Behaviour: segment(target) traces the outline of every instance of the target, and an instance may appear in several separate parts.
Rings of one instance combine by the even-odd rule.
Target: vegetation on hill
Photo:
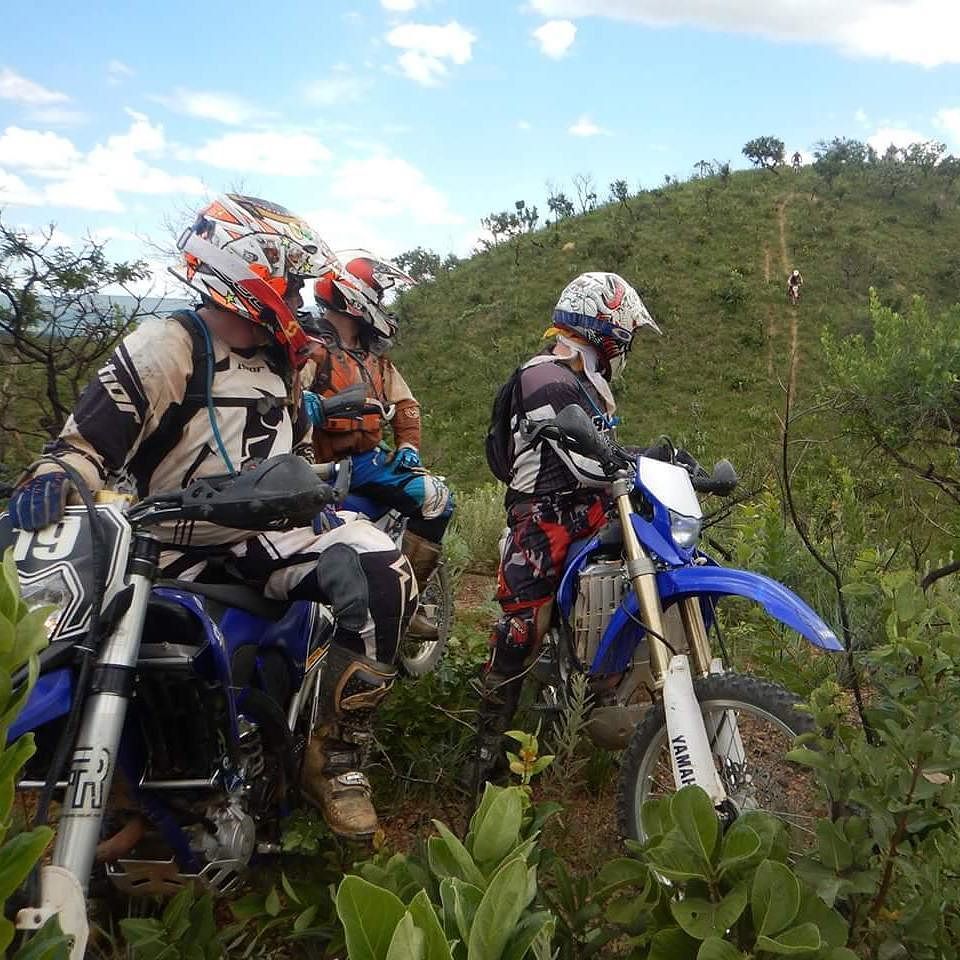
[[[617,271],[634,284],[664,331],[662,339],[647,331],[638,336],[619,394],[623,438],[642,443],[666,432],[705,460],[730,455],[740,465],[769,463],[796,343],[798,397],[811,399],[822,382],[819,341],[824,330],[837,337],[869,330],[869,289],[894,310],[906,307],[913,292],[923,291],[932,310],[960,299],[960,212],[955,168],[926,167],[902,160],[844,165],[839,175],[821,162],[795,173],[785,168],[731,173],[727,169],[613,200],[580,216],[566,216],[535,232],[518,232],[413,290],[402,299],[402,333],[394,356],[424,407],[428,462],[464,488],[490,480],[482,452],[489,411],[497,387],[519,363],[536,351],[560,290],[576,273],[598,269]],[[792,267],[800,268],[805,281],[799,309],[788,306],[784,285]]]

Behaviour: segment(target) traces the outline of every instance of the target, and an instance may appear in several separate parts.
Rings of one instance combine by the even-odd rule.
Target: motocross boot
[[[369,840],[378,830],[378,819],[371,797],[371,785],[362,770],[372,735],[372,723],[376,709],[389,692],[398,673],[392,666],[366,658],[333,643],[326,655],[321,680],[319,725],[305,752],[301,777],[301,788],[305,798],[319,808],[327,824],[335,835],[348,840]]]
[[[512,678],[491,670],[483,675],[477,734],[467,759],[457,779],[458,786],[475,798],[482,790],[485,782],[504,778],[508,768],[506,750],[511,746],[504,740],[504,734],[509,728],[519,701],[523,680],[522,676]]]
[[[441,553],[441,546],[409,531],[404,532],[402,551],[409,561],[415,575],[419,590],[422,594],[427,584],[439,565]],[[439,639],[439,627],[436,622],[427,617],[421,605],[411,619],[407,634],[409,638],[421,641],[433,641]]]

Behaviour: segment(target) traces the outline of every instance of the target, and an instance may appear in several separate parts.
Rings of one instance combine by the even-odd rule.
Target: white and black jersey
[[[578,375],[569,365],[559,361],[531,362],[522,368],[511,416],[514,456],[512,472],[506,499],[508,506],[518,500],[575,493],[586,487],[602,487],[610,482],[599,462],[565,450],[560,444],[551,440],[532,445],[525,438],[524,421],[539,422],[554,419],[562,409],[572,404],[582,407],[593,420],[599,432],[606,433],[610,430],[609,418],[603,414],[603,401],[587,377]]]
[[[182,488],[199,478],[228,472],[213,434],[210,402],[224,449],[237,471],[269,457],[294,451],[311,457],[311,426],[302,401],[295,411],[291,404],[289,383],[269,348],[233,349],[210,331],[214,373],[208,390],[208,353],[204,337],[187,313],[146,323],[125,337],[85,391],[58,438],[46,450],[62,457],[78,470],[92,490],[114,485],[118,477],[128,477],[140,497]],[[160,537],[167,543],[183,546],[230,543],[250,536],[243,531],[186,522],[158,528]]]

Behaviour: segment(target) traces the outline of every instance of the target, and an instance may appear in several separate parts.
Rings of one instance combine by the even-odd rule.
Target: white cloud
[[[0,198],[9,203],[71,207],[90,210],[121,212],[125,208],[119,194],[201,194],[205,191],[202,183],[195,177],[172,174],[147,162],[143,155],[162,156],[168,147],[162,126],[152,124],[145,115],[128,110],[132,122],[125,133],[113,135],[84,154],[67,139],[48,131],[33,131],[12,127],[7,129],[0,140],[0,150],[7,163],[50,182],[41,190],[29,187],[17,177],[6,176]]]
[[[854,116],[855,121],[860,127],[869,128],[871,124],[869,117],[863,108],[858,108]]]
[[[574,136],[583,137],[591,137],[601,135],[607,135],[611,132],[599,126],[587,115],[583,114],[568,129],[568,133]]]
[[[33,190],[19,177],[0,168],[0,210],[7,204],[16,205],[24,205],[28,206],[39,205],[43,202],[42,197],[38,192]]]
[[[324,207],[307,211],[303,216],[319,233],[322,238],[340,250],[347,249],[368,249],[384,256],[394,255],[397,251],[380,226],[374,224],[368,219],[352,211]]]
[[[12,126],[6,129],[0,137],[0,165],[15,169],[23,170],[40,177],[57,177],[62,175],[79,161],[81,154],[70,140],[50,131],[43,132]]]
[[[960,5],[954,0],[844,0],[843,4],[832,0],[738,0],[719,4],[714,0],[675,0],[670,5],[658,0],[531,0],[532,9],[543,16],[572,18],[598,16],[659,26],[694,25],[712,29],[758,34],[782,40],[823,43],[837,47],[848,55],[878,57],[929,67],[960,62]]]
[[[26,78],[9,68],[1,68],[0,73],[0,99],[6,99],[26,104],[39,105],[64,102],[70,99],[67,95],[59,92],[50,90]]]
[[[960,146],[960,108],[945,108],[938,111],[933,121],[935,126],[947,139],[953,146]]]
[[[107,65],[108,82],[113,85],[118,85],[135,74],[134,69],[125,63],[117,59],[111,59]]]
[[[549,20],[532,32],[539,44],[541,52],[550,58],[559,59],[565,56],[575,39],[577,28],[570,20]]]
[[[331,195],[348,202],[351,210],[358,217],[372,220],[403,216],[425,225],[445,225],[463,223],[463,218],[450,209],[448,201],[444,194],[428,183],[423,173],[404,159],[383,152],[368,157],[345,163],[335,171],[331,188]]]
[[[386,36],[387,43],[403,51],[398,58],[399,67],[409,78],[425,86],[434,86],[448,73],[448,63],[462,65],[472,58],[472,46],[476,39],[475,35],[454,20],[445,25],[403,24],[392,29]]]
[[[887,126],[877,129],[875,133],[866,140],[881,156],[891,144],[898,148],[907,146],[913,143],[928,141],[929,137],[913,129]]]
[[[76,126],[86,123],[90,118],[84,111],[63,107],[52,106],[33,109],[29,113],[29,119],[34,123],[52,126]]]
[[[222,169],[279,176],[307,176],[317,173],[321,165],[331,157],[330,151],[314,136],[304,133],[286,133],[279,131],[231,133],[209,141],[194,152],[192,156],[204,163]]]
[[[531,125],[529,121],[521,119],[516,122],[516,128],[522,131],[527,131],[531,129]]]
[[[380,0],[382,7],[387,10],[395,12],[408,12],[414,9],[417,5],[418,0]]]
[[[201,91],[178,88],[170,94],[152,98],[175,112],[198,118],[211,120],[228,125],[241,125],[263,116],[263,111],[239,97],[229,94],[211,91]]]
[[[372,80],[365,76],[358,76],[345,64],[337,64],[332,67],[328,76],[311,84],[306,88],[305,95],[308,101],[323,106],[331,106],[360,100],[372,85]]]

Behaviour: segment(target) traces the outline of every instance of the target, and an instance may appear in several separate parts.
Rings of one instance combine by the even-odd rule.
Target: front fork
[[[132,542],[128,572],[128,587],[132,589],[132,598],[115,631],[103,645],[97,659],[75,746],[51,864],[41,869],[41,905],[19,911],[16,925],[22,929],[38,929],[52,914],[59,914],[62,929],[75,937],[70,957],[82,957],[87,935],[85,897],[114,773],[127,707],[132,691],[147,607],[156,574],[160,545],[150,536],[137,533]]]
[[[717,806],[728,798],[715,764],[708,731],[694,691],[691,665],[699,677],[708,676],[711,664],[709,641],[699,604],[695,596],[679,601],[681,618],[688,641],[690,655],[672,654],[665,640],[665,623],[656,580],[656,568],[640,542],[632,522],[631,478],[623,477],[615,480],[612,489],[621,525],[627,574],[632,585],[647,638],[651,670],[655,690],[660,690],[663,700],[674,778],[677,789],[695,783],[705,790]]]

